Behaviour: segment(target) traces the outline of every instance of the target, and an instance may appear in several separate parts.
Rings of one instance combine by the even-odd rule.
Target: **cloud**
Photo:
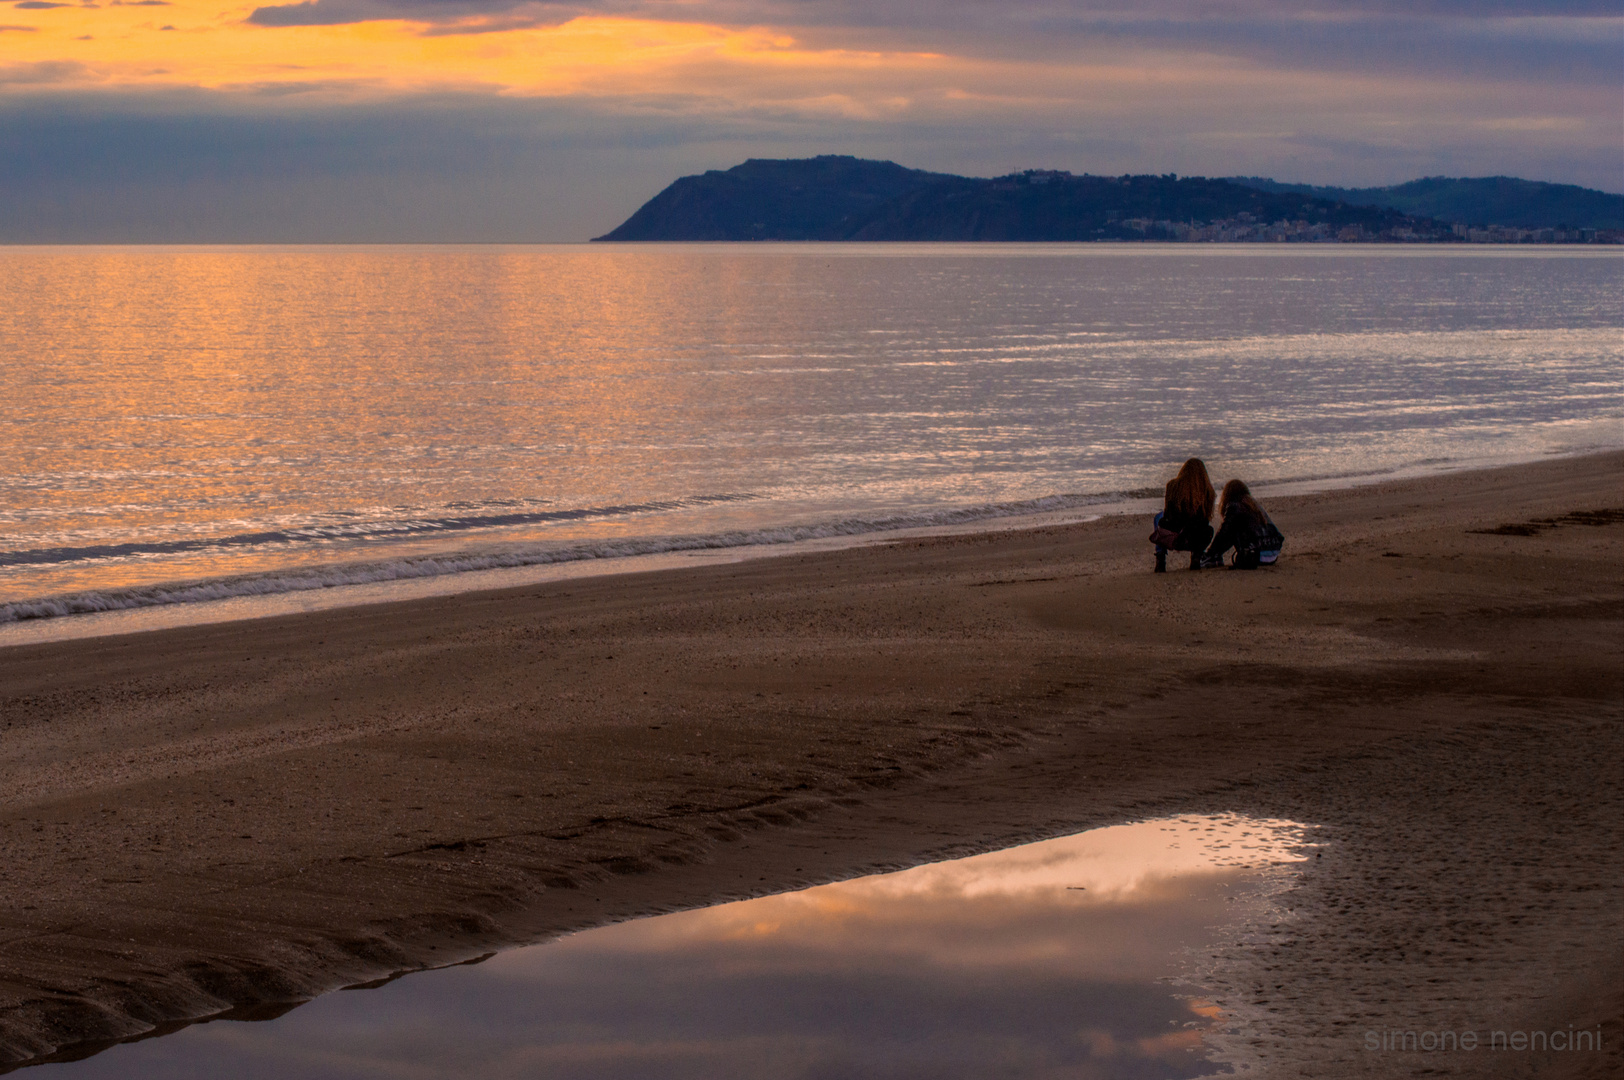
[[[748,122],[620,116],[589,105],[534,106],[485,97],[429,97],[382,107],[302,109],[280,102],[226,106],[210,95],[167,93],[134,98],[128,95],[55,95],[0,107],[0,242],[536,241],[582,239],[606,231],[671,178],[670,170],[696,171],[719,157],[742,157],[760,128]],[[719,153],[708,144],[717,138],[738,144]]]
[[[472,20],[476,23],[490,15],[506,15],[522,9],[524,16],[505,21],[501,29],[561,24],[590,11],[579,4],[536,3],[531,0],[303,0],[297,3],[258,7],[247,17],[248,23],[266,27],[286,27],[349,24],[368,21],[401,20],[435,24],[456,24]]]
[[[48,2],[48,0],[22,0],[13,5],[16,9],[31,10],[43,10],[70,6],[63,3]]]
[[[83,64],[63,61],[44,62],[0,65],[0,88],[31,87],[76,83],[84,81],[88,73]],[[31,26],[14,29],[32,30]],[[0,30],[11,29],[0,25]]]
[[[271,27],[338,25],[382,18],[399,17],[386,14],[381,7],[363,0],[305,0],[299,3],[256,8],[245,21],[257,25]]]
[[[924,36],[936,31],[983,30],[1002,36],[1023,28],[1083,27],[1099,19],[1137,19],[1205,25],[1262,20],[1347,20],[1368,17],[1435,17],[1470,20],[1516,17],[1618,16],[1617,0],[1219,0],[1212,2],[1186,0],[1012,0],[992,6],[980,0],[940,0],[926,5],[913,0],[688,0],[676,5],[667,0],[565,0],[546,5],[555,21],[591,14],[703,22],[734,26],[769,25],[789,27],[881,27],[906,29]],[[446,22],[505,12],[524,5],[522,0],[307,0],[297,3],[260,7],[249,20],[264,26],[322,25],[392,19]]]
[[[563,21],[556,15],[551,16],[516,12],[508,15],[480,16],[455,22],[433,24],[418,32],[424,37],[438,37],[493,34],[558,25]]]
[[[1615,6],[1593,0],[1414,0],[1353,0],[1335,5],[1294,0],[1229,0],[1213,3],[1153,0],[1130,6],[1121,0],[1018,0],[998,5],[956,0],[921,5],[912,0],[685,0],[593,0],[587,3],[526,0],[303,0],[255,8],[246,21],[263,28],[335,25],[387,20],[419,24],[422,36],[488,35],[558,26],[576,17],[605,16],[736,28],[771,27],[793,36],[806,48],[939,53],[966,59],[1106,62],[1123,48],[1146,54],[1199,53],[1292,70],[1444,74],[1616,86],[1624,20]]]
[[[1520,78],[1618,84],[1618,47],[1624,36],[1624,18],[1543,18],[1459,19],[1408,15],[1362,16],[1333,19],[1236,19],[1202,22],[1145,18],[1095,20],[1073,32],[1093,50],[1131,46],[1164,50],[1191,50],[1246,60],[1276,68],[1319,71],[1332,70],[1363,73],[1405,72],[1436,77],[1449,74],[1506,81]],[[1072,38],[1056,28],[1055,37],[1064,42]]]

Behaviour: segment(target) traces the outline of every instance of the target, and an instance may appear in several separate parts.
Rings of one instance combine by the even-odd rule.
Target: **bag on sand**
[[[1272,521],[1266,519],[1266,535],[1260,539],[1260,544],[1257,552],[1258,564],[1264,566],[1273,565],[1277,560],[1283,547],[1284,538]]]

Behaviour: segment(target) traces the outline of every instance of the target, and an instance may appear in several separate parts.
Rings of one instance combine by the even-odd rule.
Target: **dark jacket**
[[[1283,537],[1265,512],[1255,504],[1242,501],[1230,505],[1226,510],[1222,524],[1207,553],[1209,558],[1219,558],[1233,547],[1237,553],[1237,559],[1249,558],[1254,561],[1259,552],[1279,550],[1283,543]]]
[[[1190,551],[1202,551],[1212,537],[1213,531],[1211,524],[1197,515],[1182,516],[1175,508],[1166,507],[1160,516],[1160,526],[1178,534],[1178,540],[1173,546],[1173,550]]]

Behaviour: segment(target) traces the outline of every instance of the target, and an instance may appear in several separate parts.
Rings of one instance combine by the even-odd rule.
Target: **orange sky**
[[[560,25],[469,33],[435,33],[422,23],[388,19],[331,26],[263,27],[246,22],[254,5],[224,8],[207,0],[175,0],[164,6],[61,7],[10,12],[0,48],[9,62],[70,63],[77,67],[64,81],[70,85],[125,88],[185,86],[224,89],[304,88],[358,96],[451,89],[478,89],[523,95],[670,92],[707,69],[712,75],[726,68],[796,77],[811,72],[837,79],[843,74],[929,70],[944,59],[929,53],[806,48],[786,33],[765,29],[625,18],[578,17]]]
[[[256,94],[297,92],[331,100],[363,100],[426,92],[471,91],[521,97],[632,97],[680,94],[731,104],[785,103],[815,113],[879,119],[912,110],[968,116],[1081,109],[1109,114],[1141,101],[1211,101],[1216,93],[1232,105],[1277,111],[1283,97],[1299,110],[1319,104],[1336,112],[1354,99],[1366,110],[1433,113],[1453,120],[1462,101],[1495,97],[1495,79],[1443,77],[1423,65],[1408,72],[1376,72],[1263,62],[1215,47],[1161,46],[1150,40],[1091,49],[1086,36],[1048,56],[1007,49],[954,49],[968,40],[921,31],[872,35],[663,19],[581,16],[550,26],[521,25],[524,20],[496,13],[435,22],[386,19],[331,25],[266,27],[247,22],[256,4],[221,7],[216,0],[115,0],[108,4],[24,0],[0,17],[0,63],[33,68],[30,87],[129,90],[183,87]],[[1582,119],[1533,101],[1467,122],[1535,130],[1584,124]],[[852,47],[867,38],[884,45]]]
[[[614,0],[318,0],[222,6],[220,0],[0,0],[0,163],[10,155],[10,180],[0,175],[0,237],[237,235],[450,238],[575,238],[608,229],[676,175],[762,157],[849,153],[942,171],[984,176],[1024,168],[1243,175],[1346,185],[1393,183],[1424,175],[1514,175],[1620,189],[1617,49],[1624,21],[1604,0],[1497,0],[1489,17],[1471,0],[1345,0],[1233,0],[1221,10],[1202,0]]]

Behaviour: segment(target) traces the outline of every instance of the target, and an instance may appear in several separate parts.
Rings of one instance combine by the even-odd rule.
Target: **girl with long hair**
[[[1191,552],[1190,569],[1200,569],[1202,553],[1213,536],[1211,521],[1217,494],[1202,459],[1192,457],[1186,461],[1174,478],[1166,484],[1164,510],[1153,518],[1152,542],[1156,544],[1155,573],[1166,572],[1166,557],[1168,548]]]
[[[1283,545],[1284,538],[1243,481],[1234,478],[1225,484],[1219,504],[1222,525],[1203,558],[1203,565],[1210,567],[1221,566],[1224,554],[1233,548],[1235,552],[1233,566],[1237,569],[1253,569],[1274,563]]]

